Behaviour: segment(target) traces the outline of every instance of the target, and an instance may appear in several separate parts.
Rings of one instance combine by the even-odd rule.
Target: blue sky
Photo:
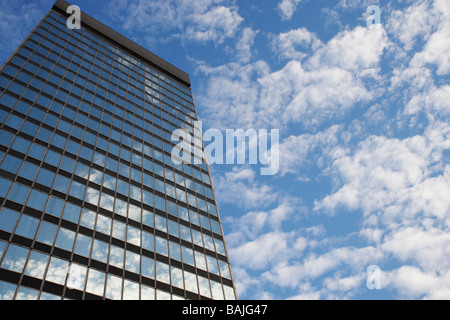
[[[211,165],[211,171],[239,298],[244,299],[450,299],[450,85],[450,3],[446,0],[385,1],[365,0],[280,0],[276,1],[198,0],[134,0],[84,1],[71,2],[92,16],[190,74],[196,107],[205,129],[280,129],[280,170],[275,176],[261,176],[258,165]],[[0,58],[3,62],[52,5],[53,1],[1,1],[0,24]],[[381,271],[381,289],[370,290],[367,286],[367,268],[375,264]],[[368,5],[376,5],[382,10],[379,28],[367,28]]]

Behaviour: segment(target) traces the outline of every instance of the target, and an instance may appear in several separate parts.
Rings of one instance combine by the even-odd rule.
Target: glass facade
[[[206,163],[174,165],[171,160],[171,133],[178,128],[185,128],[194,134],[201,135],[192,126],[197,117],[189,87],[91,28],[83,26],[78,30],[69,30],[66,26],[67,15],[52,9],[0,70],[0,299],[236,299],[233,281],[208,169]]]

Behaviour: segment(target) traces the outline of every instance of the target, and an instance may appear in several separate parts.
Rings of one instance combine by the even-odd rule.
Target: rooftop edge
[[[159,68],[189,87],[191,86],[189,75],[185,72],[176,67],[124,36],[92,17],[82,11],[81,12],[81,23],[86,25],[100,33],[111,40],[131,51],[149,63]],[[53,6],[53,7],[67,14],[67,8],[71,5],[63,0],[57,0]]]

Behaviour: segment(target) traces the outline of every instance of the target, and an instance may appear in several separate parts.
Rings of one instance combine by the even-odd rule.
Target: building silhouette
[[[87,15],[81,12],[81,29],[70,29],[66,26],[68,2],[58,1],[0,69],[0,299],[237,299],[207,163],[174,165],[171,158],[171,133],[179,127],[199,135],[192,126],[197,117],[187,74]]]

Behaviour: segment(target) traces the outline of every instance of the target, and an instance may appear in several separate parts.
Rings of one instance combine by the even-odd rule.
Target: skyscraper
[[[207,164],[173,164],[171,157],[171,133],[178,128],[184,128],[196,135],[201,135],[193,126],[197,118],[187,74],[117,33],[86,14],[81,13],[81,29],[69,29],[66,24],[68,3],[59,0],[0,69],[0,299],[237,299]]]

